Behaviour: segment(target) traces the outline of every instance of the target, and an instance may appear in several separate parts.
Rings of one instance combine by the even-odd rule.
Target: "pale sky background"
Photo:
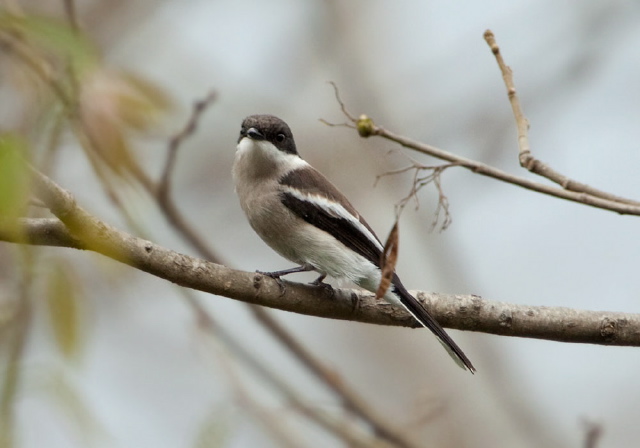
[[[410,176],[386,178],[373,188],[376,175],[407,163],[389,141],[360,139],[353,130],[327,127],[317,120],[344,121],[327,80],[336,82],[351,112],[367,114],[390,130],[526,177],[533,177],[518,166],[516,131],[498,67],[482,36],[486,28],[494,31],[513,76],[529,123],[533,154],[567,176],[621,196],[640,199],[640,26],[640,7],[633,1],[374,1],[186,1],[138,2],[109,2],[77,1],[82,23],[101,46],[107,63],[153,80],[170,94],[179,108],[159,135],[140,143],[139,157],[155,176],[164,159],[166,137],[181,127],[193,102],[213,89],[220,95],[203,118],[198,133],[181,148],[173,193],[181,209],[232,267],[252,271],[291,267],[253,234],[234,196],[230,171],[241,119],[252,113],[273,113],[289,122],[302,156],[323,172],[349,196],[379,235],[387,235],[393,220],[393,204],[407,193]],[[639,349],[568,344],[450,331],[479,370],[475,377],[459,370],[427,332],[339,322],[273,311],[273,315],[393,423],[419,432],[425,441],[439,447],[582,447],[585,420],[599,422],[605,431],[598,448],[634,447],[640,439]],[[55,353],[43,328],[32,336],[26,363],[27,388],[19,407],[20,447],[196,447],[198,434],[212,422],[227,434],[221,447],[279,447],[236,400],[220,345],[204,337],[175,287],[95,255],[54,249],[48,253],[68,256],[86,280],[85,345],[81,359],[69,366]],[[640,220],[534,193],[453,168],[443,175],[443,185],[451,205],[453,224],[444,232],[429,232],[436,196],[432,187],[422,191],[419,211],[408,208],[402,217],[399,272],[407,288],[478,295],[488,300],[636,313],[640,307]],[[328,412],[340,412],[337,402],[263,331],[241,303],[197,293],[214,317],[242,340],[309,402]],[[56,178],[90,210],[111,223],[123,225],[95,181],[86,161],[71,143],[65,147]],[[339,447],[335,440],[304,420],[245,369],[235,367],[254,395],[269,411],[286,419],[306,446]],[[140,196],[138,214],[155,242],[189,254],[193,253]],[[84,404],[77,416],[66,403],[64,382]],[[418,427],[410,426],[431,410],[436,415]],[[44,10],[60,11],[62,2],[48,2]],[[426,164],[435,161],[411,154]]]

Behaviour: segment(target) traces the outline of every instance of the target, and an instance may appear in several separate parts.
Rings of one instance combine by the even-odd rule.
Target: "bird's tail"
[[[432,331],[439,341],[458,365],[464,369],[468,369],[473,374],[476,370],[472,363],[460,348],[446,332],[443,328],[429,313],[416,298],[411,295],[402,284],[397,275],[394,274],[392,285],[393,291],[397,296],[404,307],[413,317],[425,327]]]

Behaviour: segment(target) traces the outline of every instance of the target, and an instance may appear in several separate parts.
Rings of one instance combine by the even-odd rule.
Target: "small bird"
[[[299,156],[291,130],[283,120],[271,115],[252,115],[245,118],[242,123],[232,172],[240,204],[251,226],[264,242],[283,257],[299,265],[294,268],[264,274],[274,278],[297,272],[316,271],[321,275],[314,283],[319,285],[327,275],[339,279],[348,279],[364,289],[374,292],[378,289],[381,278],[380,260],[383,246],[372,229],[342,193],[318,171]],[[415,297],[409,293],[394,272],[391,284],[384,297],[389,303],[403,307],[422,325],[431,330],[456,362],[463,368],[475,373],[475,368],[465,354]]]

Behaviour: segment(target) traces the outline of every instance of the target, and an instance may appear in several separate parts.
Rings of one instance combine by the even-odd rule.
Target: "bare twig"
[[[394,133],[378,126],[368,116],[361,116],[356,122],[356,127],[364,131],[359,134],[366,136],[378,136],[397,143],[405,147],[433,157],[448,161],[481,175],[493,178],[537,192],[567,200],[623,214],[634,215],[640,215],[640,205],[634,205],[628,202],[618,202],[613,200],[591,195],[584,192],[577,192],[555,187],[511,174],[483,163],[454,154],[430,145],[422,143]]]
[[[442,182],[441,174],[444,169],[449,166],[454,166],[456,164],[448,164],[448,166],[443,165],[444,168],[434,173],[433,177],[433,181],[439,196],[434,219],[432,223],[431,230],[433,230],[437,224],[439,220],[441,212],[444,214],[443,222],[440,228],[440,232],[446,230],[452,222],[452,218],[449,209],[449,202],[447,197],[444,193],[441,182]]]
[[[170,193],[171,185],[171,176],[174,168],[177,152],[182,143],[190,136],[195,133],[199,119],[202,114],[211,103],[216,99],[216,92],[210,92],[201,100],[196,101],[193,106],[192,112],[187,122],[181,130],[171,138],[168,145],[166,162],[163,171],[157,190],[157,195],[160,202],[166,202]]]
[[[560,185],[563,189],[586,194],[619,203],[640,206],[640,202],[617,196],[571,179],[555,170],[532,155],[528,137],[529,123],[524,114],[517,93],[511,68],[506,65],[492,31],[487,29],[484,34],[484,38],[491,49],[501,71],[517,127],[520,165],[533,173],[544,177]]]
[[[221,259],[208,244],[181,214],[171,196],[171,176],[175,163],[177,152],[184,141],[195,132],[199,120],[202,114],[206,109],[216,98],[216,94],[212,91],[204,98],[194,103],[192,113],[183,129],[170,139],[167,152],[167,157],[160,182],[157,187],[147,188],[148,192],[154,197],[158,205],[163,212],[168,221],[187,241],[203,257],[210,261],[219,263]]]
[[[332,123],[327,121],[323,119],[320,119],[321,122],[329,126],[336,127],[343,127],[356,128],[352,123],[356,123],[356,118],[348,111],[344,102],[341,98],[339,90],[335,82],[329,80],[329,84],[333,87],[334,93],[336,100],[340,106],[342,113],[348,118],[350,122],[340,123]]]
[[[450,163],[441,165],[429,166],[412,161],[412,165],[396,170],[392,170],[376,176],[376,183],[384,176],[399,174],[412,170],[414,171],[412,185],[408,195],[396,203],[396,222],[410,200],[414,200],[416,207],[416,211],[419,207],[419,201],[418,192],[424,187],[432,183],[434,184],[438,193],[438,202],[430,230],[434,229],[439,221],[441,213],[444,213],[444,220],[440,230],[443,231],[451,224],[452,220],[449,210],[449,203],[441,184],[441,174],[448,168],[459,165],[455,163]],[[429,174],[424,175],[420,174],[425,171]]]
[[[510,69],[504,64],[492,33],[487,30],[485,37],[495,55],[502,70],[518,128],[518,140],[520,148],[520,158],[521,164],[534,173],[539,174],[561,185],[562,189],[511,174],[478,161],[472,160],[391,132],[375,124],[371,118],[363,114],[356,119],[347,109],[340,96],[336,85],[332,83],[336,93],[336,98],[343,113],[351,123],[341,125],[356,129],[361,137],[379,136],[421,153],[450,162],[470,170],[478,174],[496,179],[534,191],[559,198],[623,214],[640,216],[640,202],[620,197],[572,180],[554,171],[544,164],[535,159],[531,154],[528,141],[528,123],[520,107],[513,82]],[[337,125],[321,120],[332,127]]]

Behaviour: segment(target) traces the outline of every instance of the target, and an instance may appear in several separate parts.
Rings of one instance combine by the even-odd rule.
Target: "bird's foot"
[[[332,298],[334,297],[335,293],[335,291],[331,284],[323,282],[327,275],[325,274],[321,274],[317,279],[312,282],[309,283],[310,285],[323,288],[323,289],[329,293]]]
[[[286,291],[286,286],[281,278],[281,271],[269,272],[267,272],[256,270],[256,273],[260,274],[267,277],[274,279],[278,285],[280,289],[280,294],[282,297]]]
[[[313,281],[309,283],[310,285],[317,286],[330,286],[329,284],[324,282],[323,280],[326,278],[327,274],[321,274],[320,276]]]

